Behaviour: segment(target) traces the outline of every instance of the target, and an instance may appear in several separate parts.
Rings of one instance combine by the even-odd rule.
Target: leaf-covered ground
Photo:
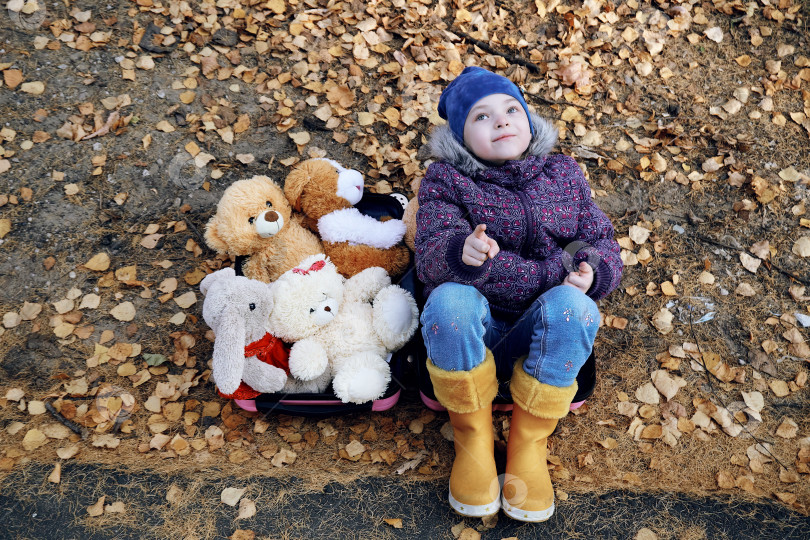
[[[292,164],[309,157],[327,156],[364,173],[369,191],[412,194],[427,164],[419,150],[438,117],[435,108],[442,87],[468,64],[483,65],[520,83],[532,107],[560,127],[560,150],[577,157],[590,179],[595,199],[614,221],[627,268],[620,288],[600,304],[604,323],[597,340],[599,383],[587,406],[562,421],[552,442],[551,463],[561,506],[585,493],[619,489],[772,502],[796,516],[806,515],[810,501],[810,420],[807,382],[810,328],[810,7],[798,0],[639,2],[533,0],[328,2],[313,0],[44,2],[12,0],[0,17],[0,276],[0,475],[22,483],[32,467],[51,469],[40,492],[73,500],[68,476],[84,466],[113,466],[129,474],[203,475],[209,479],[299,478],[309,489],[379,477],[395,482],[441,482],[449,472],[453,446],[441,435],[447,419],[420,406],[412,380],[398,407],[388,412],[317,420],[246,413],[217,397],[208,379],[212,337],[201,317],[200,279],[230,262],[207,248],[202,233],[224,188],[241,178],[264,173],[282,182]],[[71,515],[100,531],[141,514],[136,501],[117,501],[101,492]],[[260,516],[271,499],[248,493],[232,511]],[[652,528],[660,537],[695,537],[695,529]],[[501,442],[508,434],[508,415],[495,416]]]

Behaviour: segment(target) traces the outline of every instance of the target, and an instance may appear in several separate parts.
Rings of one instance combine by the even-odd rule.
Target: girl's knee
[[[422,323],[425,324],[452,319],[468,323],[474,320],[480,320],[485,312],[486,301],[482,294],[472,286],[455,283],[444,283],[431,292],[425,304],[422,315]]]
[[[598,307],[593,300],[577,288],[566,285],[561,285],[551,289],[540,298],[544,305],[543,315],[547,326],[560,325],[564,327],[574,323],[578,323],[587,328],[597,329],[601,320]]]

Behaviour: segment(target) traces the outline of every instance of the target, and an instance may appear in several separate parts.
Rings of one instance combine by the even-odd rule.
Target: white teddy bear
[[[334,394],[343,402],[362,403],[377,399],[383,395],[390,380],[390,367],[387,362],[389,354],[401,348],[413,336],[418,324],[418,309],[411,294],[397,285],[392,285],[390,278],[384,269],[377,267],[368,268],[347,280],[339,274],[334,264],[323,254],[311,256],[272,283],[275,305],[270,316],[270,327],[272,334],[292,344],[289,360],[290,375],[301,381],[324,380],[324,376],[331,376]],[[328,386],[327,379],[320,392]]]

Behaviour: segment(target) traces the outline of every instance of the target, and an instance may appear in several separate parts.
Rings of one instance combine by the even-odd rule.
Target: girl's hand
[[[585,293],[590,289],[594,279],[594,273],[593,268],[584,261],[579,264],[578,271],[569,273],[564,280],[563,284],[575,287]]]
[[[486,225],[480,223],[471,234],[466,239],[463,247],[462,258],[462,262],[471,266],[480,266],[489,258],[494,258],[499,252],[499,247],[496,241],[485,234]]]

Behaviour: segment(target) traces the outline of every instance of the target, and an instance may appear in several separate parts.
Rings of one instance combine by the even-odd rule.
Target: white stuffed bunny
[[[251,399],[261,393],[269,393],[281,391],[287,382],[286,364],[289,352],[281,341],[268,332],[268,320],[274,304],[271,289],[268,284],[242,276],[236,276],[233,268],[225,268],[208,275],[200,282],[200,289],[205,297],[203,308],[203,318],[215,334],[212,377],[224,398]]]

